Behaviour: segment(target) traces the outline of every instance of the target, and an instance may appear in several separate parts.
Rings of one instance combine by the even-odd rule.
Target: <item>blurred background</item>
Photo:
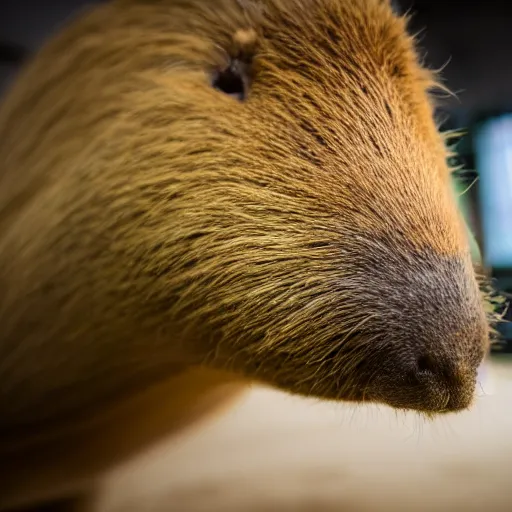
[[[334,410],[324,404],[309,403],[268,390],[255,390],[235,410],[207,429],[169,445],[127,469],[119,481],[115,478],[97,506],[99,510],[234,510],[355,510],[512,510],[512,491],[508,482],[512,469],[512,446],[509,433],[512,426],[512,367],[508,354],[512,353],[512,330],[506,322],[499,327],[505,342],[496,348],[482,374],[483,400],[474,412],[426,425],[416,418],[398,418],[389,411],[354,413],[353,409]],[[475,238],[475,254],[480,253],[499,290],[508,298],[512,292],[512,15],[506,2],[495,0],[454,1],[406,0],[394,2],[398,11],[411,10],[411,32],[419,34],[420,50],[428,67],[443,70],[442,77],[455,96],[440,98],[438,117],[443,130],[465,130],[457,146],[458,156],[453,163],[461,166],[456,185],[466,219]],[[68,18],[94,2],[82,0],[0,0],[0,96],[26,59]],[[172,453],[173,461],[179,460],[179,470],[169,462]],[[510,309],[505,318],[512,319]]]

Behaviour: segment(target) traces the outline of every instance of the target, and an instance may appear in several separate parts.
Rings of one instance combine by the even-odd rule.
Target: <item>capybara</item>
[[[467,409],[473,400],[477,369],[489,343],[489,324],[469,250],[467,234],[452,189],[446,142],[436,126],[432,91],[438,81],[421,63],[404,17],[396,15],[387,0],[120,0],[90,9],[68,24],[30,61],[9,90],[0,113],[0,506],[26,505],[79,492],[104,471],[171,432],[188,426],[253,382],[320,399],[380,403],[429,415]]]

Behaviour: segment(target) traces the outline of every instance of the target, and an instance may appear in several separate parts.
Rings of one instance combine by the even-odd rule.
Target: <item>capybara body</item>
[[[0,450],[12,477],[0,487],[0,505],[12,503],[37,481],[34,499],[79,474],[80,480],[105,469],[170,430],[184,426],[252,380],[291,392],[325,399],[376,402],[432,414],[467,409],[473,397],[477,369],[488,343],[488,327],[470,256],[467,236],[452,193],[444,141],[436,128],[429,89],[436,85],[431,73],[421,67],[403,18],[397,17],[385,0],[119,0],[86,13],[55,37],[22,72],[0,109]],[[126,437],[121,448],[115,437],[146,421],[142,436]]]

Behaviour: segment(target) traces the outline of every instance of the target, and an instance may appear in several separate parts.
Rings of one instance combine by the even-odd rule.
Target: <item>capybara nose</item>
[[[416,379],[421,386],[431,389],[432,403],[432,407],[441,411],[447,412],[461,410],[468,408],[471,404],[473,400],[478,368],[477,359],[469,363],[458,361],[453,362],[447,359],[437,361],[431,356],[424,355],[419,358],[415,369],[411,377],[413,383]],[[480,354],[483,359],[483,345]],[[430,395],[427,390],[427,397]]]
[[[453,412],[467,409],[473,401],[476,384],[478,365],[460,361],[453,364],[450,356],[437,359],[430,354],[421,356],[412,365],[408,363],[394,363],[395,370],[388,375],[381,378],[377,388],[378,400],[397,408],[406,409],[414,409],[419,411],[436,413]]]
[[[415,260],[411,258],[408,265],[402,264],[381,274],[379,285],[379,297],[374,299],[381,320],[378,335],[379,357],[372,360],[368,369],[372,375],[367,394],[377,401],[399,408],[435,413],[461,410],[470,407],[475,393],[477,372],[488,346],[489,328],[481,296],[472,267],[464,257],[442,258],[438,256],[424,254]],[[421,264],[414,270],[410,265],[411,260]]]

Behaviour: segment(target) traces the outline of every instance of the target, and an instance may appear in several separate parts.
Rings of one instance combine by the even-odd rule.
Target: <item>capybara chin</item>
[[[466,409],[472,401],[477,369],[488,343],[488,327],[463,225],[452,190],[444,140],[435,127],[430,91],[436,80],[420,65],[404,19],[395,15],[386,0],[119,0],[92,10],[58,34],[30,63],[13,86],[0,111],[0,440],[22,441],[35,433],[60,431],[74,418],[90,418],[122,401],[195,368],[273,385],[289,392],[334,400],[371,401],[432,414]],[[179,397],[184,388],[174,387],[170,396]]]

